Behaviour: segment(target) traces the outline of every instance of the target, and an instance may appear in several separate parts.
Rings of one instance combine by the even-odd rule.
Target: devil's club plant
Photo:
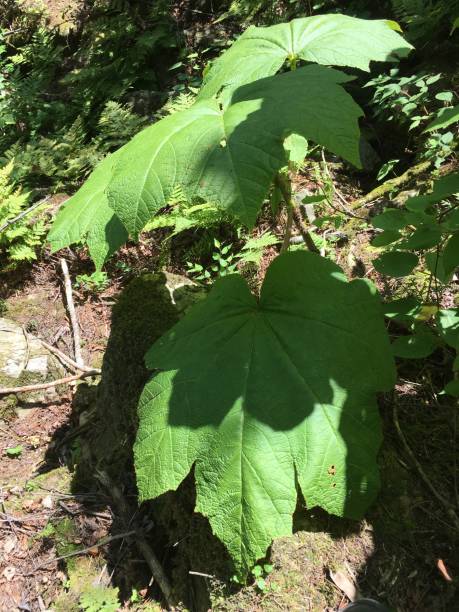
[[[134,452],[140,499],[150,499],[177,487],[195,465],[198,510],[208,517],[214,533],[225,543],[241,576],[262,556],[273,537],[290,533],[298,485],[309,507],[318,505],[339,516],[359,517],[374,497],[378,487],[376,460],[381,434],[374,392],[391,388],[395,370],[375,288],[364,280],[348,282],[338,266],[314,253],[283,253],[269,268],[258,300],[237,273],[218,280],[206,300],[198,305],[149,350],[146,364],[157,372],[146,386],[139,405],[140,424]],[[265,28],[249,28],[210,68],[193,106],[155,123],[103,162],[58,215],[48,239],[54,249],[85,240],[98,268],[130,235],[135,237],[180,186],[188,201],[205,200],[229,213],[249,228],[253,226],[275,180],[289,210],[292,206],[287,166],[292,154],[292,134],[321,145],[359,167],[359,121],[362,111],[343,87],[351,77],[327,66],[332,64],[368,70],[370,60],[391,61],[411,50],[391,22],[362,20],[338,15],[323,15]]]

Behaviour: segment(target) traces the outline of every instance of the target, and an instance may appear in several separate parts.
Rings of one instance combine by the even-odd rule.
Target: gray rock
[[[65,370],[55,356],[47,350],[37,338],[29,334],[18,323],[6,318],[0,318],[0,387],[9,387],[36,384],[65,376]],[[26,405],[41,402],[53,401],[59,397],[55,386],[45,390],[18,394],[17,398],[19,402]]]

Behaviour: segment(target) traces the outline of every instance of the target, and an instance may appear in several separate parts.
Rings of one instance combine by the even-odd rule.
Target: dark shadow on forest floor
[[[178,309],[172,303],[162,275],[146,275],[135,280],[125,289],[113,310],[112,330],[104,361],[102,381],[97,388],[80,385],[74,399],[72,422],[63,430],[56,432],[43,472],[67,459],[74,467],[73,492],[80,495],[88,495],[85,505],[91,511],[106,508],[108,496],[114,517],[109,534],[114,535],[137,528],[142,530],[170,578],[177,598],[192,610],[220,609],[224,610],[268,608],[324,610],[314,606],[314,592],[321,593],[320,606],[324,600],[337,606],[343,599],[330,582],[328,572],[342,562],[351,564],[360,590],[364,595],[377,598],[402,612],[452,610],[458,583],[445,581],[437,567],[440,558],[453,577],[458,573],[453,527],[444,509],[425,486],[406,454],[394,423],[393,408],[396,403],[400,427],[416,457],[436,489],[454,506],[455,502],[454,457],[456,408],[445,399],[438,401],[435,390],[441,389],[444,365],[433,361],[429,366],[411,367],[403,375],[394,393],[385,395],[381,402],[384,430],[384,442],[380,457],[382,484],[381,494],[362,523],[335,518],[315,509],[306,510],[300,500],[294,516],[294,536],[273,545],[272,556],[275,568],[266,582],[280,585],[280,590],[262,593],[255,588],[242,589],[230,581],[232,573],[230,560],[222,544],[213,537],[207,519],[193,512],[195,500],[193,476],[189,475],[175,493],[168,493],[138,508],[131,449],[136,427],[136,407],[140,393],[149,375],[143,362],[145,352],[153,342],[178,320]],[[150,571],[130,538],[122,542],[113,540],[105,549],[105,559],[122,596],[127,599],[133,589],[148,589],[148,595],[162,599],[155,583],[149,587]],[[101,485],[100,472],[107,476],[126,504],[122,513],[113,501],[113,492]]]

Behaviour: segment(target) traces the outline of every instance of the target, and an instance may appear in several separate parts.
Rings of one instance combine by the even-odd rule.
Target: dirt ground
[[[298,503],[294,535],[276,541],[265,564],[246,586],[231,582],[228,572],[217,573],[200,558],[200,521],[187,523],[191,543],[196,535],[195,565],[186,568],[194,595],[176,609],[329,611],[342,609],[357,592],[380,599],[399,612],[451,610],[457,608],[459,561],[457,554],[457,529],[451,509],[457,506],[457,407],[437,393],[442,387],[443,356],[434,354],[427,363],[403,365],[395,392],[379,398],[386,437],[380,457],[382,484],[380,497],[361,523],[340,520]],[[132,536],[118,520],[116,503],[99,488],[76,494],[72,482],[76,465],[83,450],[82,436],[92,425],[91,400],[81,402],[81,397],[93,396],[97,379],[65,388],[57,403],[16,409],[16,413],[3,414],[0,425],[0,610],[159,610],[162,600]],[[28,330],[72,356],[72,338],[65,306],[58,259],[52,257],[22,273],[1,275],[0,296],[6,315],[26,326]],[[81,327],[84,362],[99,367],[110,335],[112,309],[123,286],[130,280],[112,267],[110,288],[96,295],[76,288],[75,301]],[[345,244],[336,257],[351,275],[357,260],[363,267],[363,275],[373,276],[365,233],[353,240],[352,252]],[[180,542],[167,542],[171,535],[159,538],[157,529],[151,532],[150,543],[167,571],[180,561]],[[148,253],[133,255],[128,247],[119,257],[138,270],[147,269]],[[86,256],[67,253],[72,278],[90,268]],[[216,544],[214,555],[225,555]],[[15,447],[21,447],[21,453],[10,454]],[[183,574],[171,569],[172,577]]]

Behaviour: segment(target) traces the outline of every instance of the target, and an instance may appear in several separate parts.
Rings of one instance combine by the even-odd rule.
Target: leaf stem
[[[281,193],[287,212],[287,219],[285,232],[283,242],[281,249],[281,253],[288,250],[290,243],[292,229],[294,221],[307,247],[310,251],[318,253],[319,252],[311,236],[302,223],[300,216],[295,209],[291,194],[291,183],[289,178],[277,175],[275,182]]]

